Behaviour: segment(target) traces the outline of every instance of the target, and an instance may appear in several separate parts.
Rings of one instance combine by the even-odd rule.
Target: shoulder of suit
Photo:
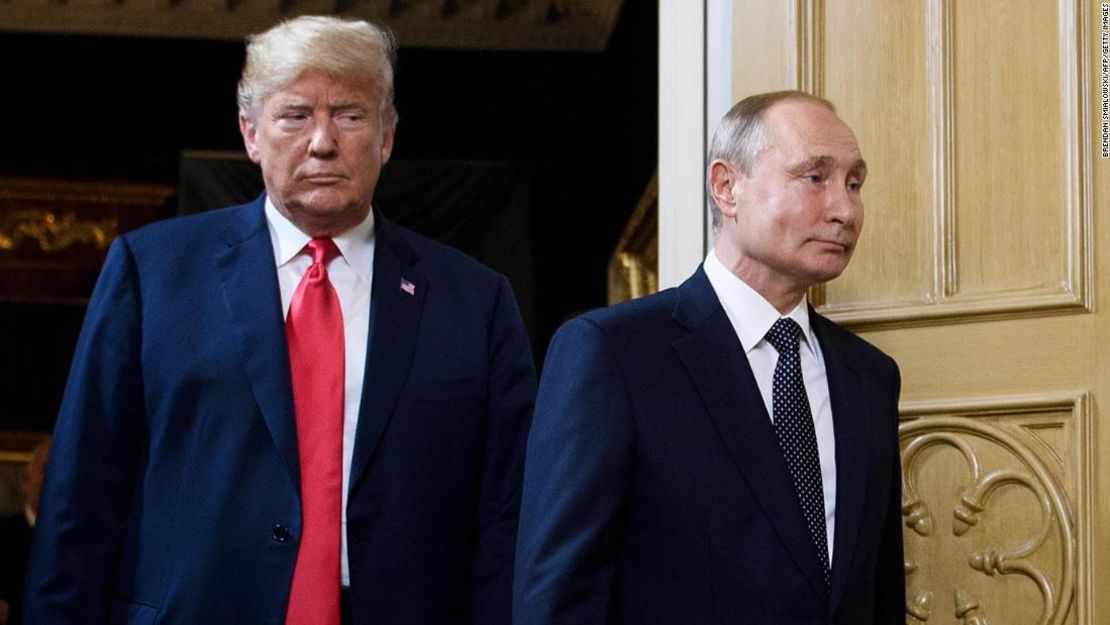
[[[120,236],[132,247],[160,249],[164,250],[196,245],[199,239],[217,239],[231,224],[252,219],[251,211],[262,210],[257,200],[253,202],[189,215],[173,217],[148,224]],[[262,220],[258,216],[252,218]]]
[[[865,360],[878,361],[897,367],[896,363],[892,357],[868,341],[824,316],[814,312],[810,315],[814,323],[820,325],[820,330],[826,338],[826,343],[830,338],[837,344],[852,351]],[[822,349],[828,349],[831,347],[822,343]]]
[[[502,275],[486,265],[463,252],[453,247],[420,234],[408,228],[383,219],[378,226],[385,231],[385,236],[398,238],[414,252],[421,270],[438,277],[442,277],[493,282],[502,279]]]
[[[629,333],[640,335],[661,324],[672,324],[676,290],[671,288],[663,291],[602,308],[597,308],[581,314],[576,319],[595,325],[607,333]]]
[[[463,270],[496,275],[495,271],[467,254],[451,246],[418,233],[408,228],[387,220],[383,220],[381,227],[388,230],[388,236],[396,236],[403,240],[418,256],[421,262],[431,262],[447,264],[458,267]]]

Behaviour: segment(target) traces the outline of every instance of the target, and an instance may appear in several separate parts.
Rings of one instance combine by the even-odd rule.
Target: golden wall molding
[[[879,276],[854,276],[849,268],[849,278],[871,286],[856,286],[854,295],[838,297],[837,282],[815,288],[810,296],[821,312],[846,325],[868,328],[958,322],[973,318],[1021,317],[1088,312],[1092,307],[1091,160],[1089,136],[1089,85],[1081,78],[1087,74],[1089,6],[1076,0],[1060,0],[1056,5],[1055,59],[1050,67],[1059,80],[1051,107],[1058,107],[1059,152],[1038,158],[1048,167],[1057,167],[1060,192],[1049,199],[1030,197],[1023,217],[991,226],[1004,232],[1042,232],[1054,253],[1043,259],[1041,273],[1025,275],[1018,268],[1006,275],[1005,260],[990,255],[979,259],[968,255],[993,235],[980,224],[970,229],[960,222],[982,211],[976,203],[994,199],[959,197],[960,178],[979,176],[991,163],[959,162],[957,146],[990,136],[986,129],[962,127],[957,111],[960,98],[978,98],[983,102],[1005,84],[984,86],[959,82],[959,73],[969,67],[959,67],[956,58],[957,45],[973,45],[958,41],[956,3],[952,0],[928,0],[923,6],[927,39],[922,54],[929,126],[931,197],[918,206],[880,206],[877,210],[928,213],[932,222],[931,259],[907,257],[907,262],[930,263],[931,284],[921,284],[920,297],[885,297]],[[801,15],[796,23],[800,51],[810,50],[826,38],[820,31],[826,9],[822,0],[798,0]],[[798,83],[804,88],[821,94],[822,68],[798,68]],[[800,65],[827,63],[820,53],[799,54]],[[967,265],[973,262],[983,275],[969,278]],[[1014,261],[1031,252],[1014,247]],[[886,249],[884,260],[895,260],[895,252]],[[1007,207],[996,205],[990,209],[1005,215]],[[983,92],[960,93],[961,86]],[[1028,80],[1035,81],[1045,76],[1030,74]],[[1038,128],[1044,137],[1053,129]],[[1019,158],[1032,159],[1034,154],[1022,154]]]
[[[14,250],[25,240],[34,242],[40,251],[47,252],[61,251],[79,243],[91,244],[101,250],[105,250],[117,233],[118,219],[90,220],[79,219],[73,212],[58,213],[44,210],[29,209],[10,212],[0,216],[0,250]]]
[[[45,432],[14,430],[0,430],[0,517],[8,517],[22,512],[24,503],[24,493],[20,485],[21,476],[28,463],[32,462],[36,449],[49,438],[49,433]]]
[[[34,450],[38,446],[50,435],[46,432],[22,430],[0,430],[0,465],[8,463],[23,464],[31,460]]]
[[[659,288],[658,263],[658,172],[656,172],[642,194],[622,233],[608,264],[608,301],[609,305],[657,292]]]
[[[1079,392],[903,403],[900,436],[903,452],[903,490],[902,507],[906,539],[907,623],[995,623],[1043,625],[1086,624],[1090,586],[1091,506],[1090,492],[1092,448],[1089,394]]]
[[[392,29],[403,46],[492,49],[600,51],[606,46],[620,10],[622,0],[114,0],[110,2],[21,0],[3,0],[0,12],[0,29],[45,32],[154,36],[178,38],[242,39],[248,34],[264,30],[281,20],[303,14],[336,14],[373,20]]]
[[[111,240],[118,235],[167,215],[167,202],[174,192],[169,186],[144,183],[115,183],[0,177],[0,301],[80,304],[87,301]]]

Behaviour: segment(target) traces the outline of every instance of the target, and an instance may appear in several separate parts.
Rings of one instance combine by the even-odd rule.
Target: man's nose
[[[329,120],[317,124],[313,131],[309,147],[311,156],[321,158],[325,158],[333,156],[337,153],[337,144],[334,125]]]
[[[857,192],[853,192],[843,185],[833,185],[829,187],[827,202],[827,212],[830,220],[852,228],[858,223],[862,207],[862,203]]]

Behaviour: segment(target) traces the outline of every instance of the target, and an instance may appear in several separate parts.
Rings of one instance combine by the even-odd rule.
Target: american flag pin
[[[414,296],[416,288],[414,283],[407,279],[402,277],[400,283],[400,290],[411,296]]]

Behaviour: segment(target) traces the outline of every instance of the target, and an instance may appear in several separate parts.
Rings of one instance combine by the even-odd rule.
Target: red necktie
[[[285,625],[340,625],[339,602],[343,412],[344,392],[344,346],[342,313],[336,291],[328,279],[326,264],[340,252],[330,238],[314,238],[305,246],[313,258],[293,296],[286,322],[300,465],[302,520],[301,538],[294,568]]]

